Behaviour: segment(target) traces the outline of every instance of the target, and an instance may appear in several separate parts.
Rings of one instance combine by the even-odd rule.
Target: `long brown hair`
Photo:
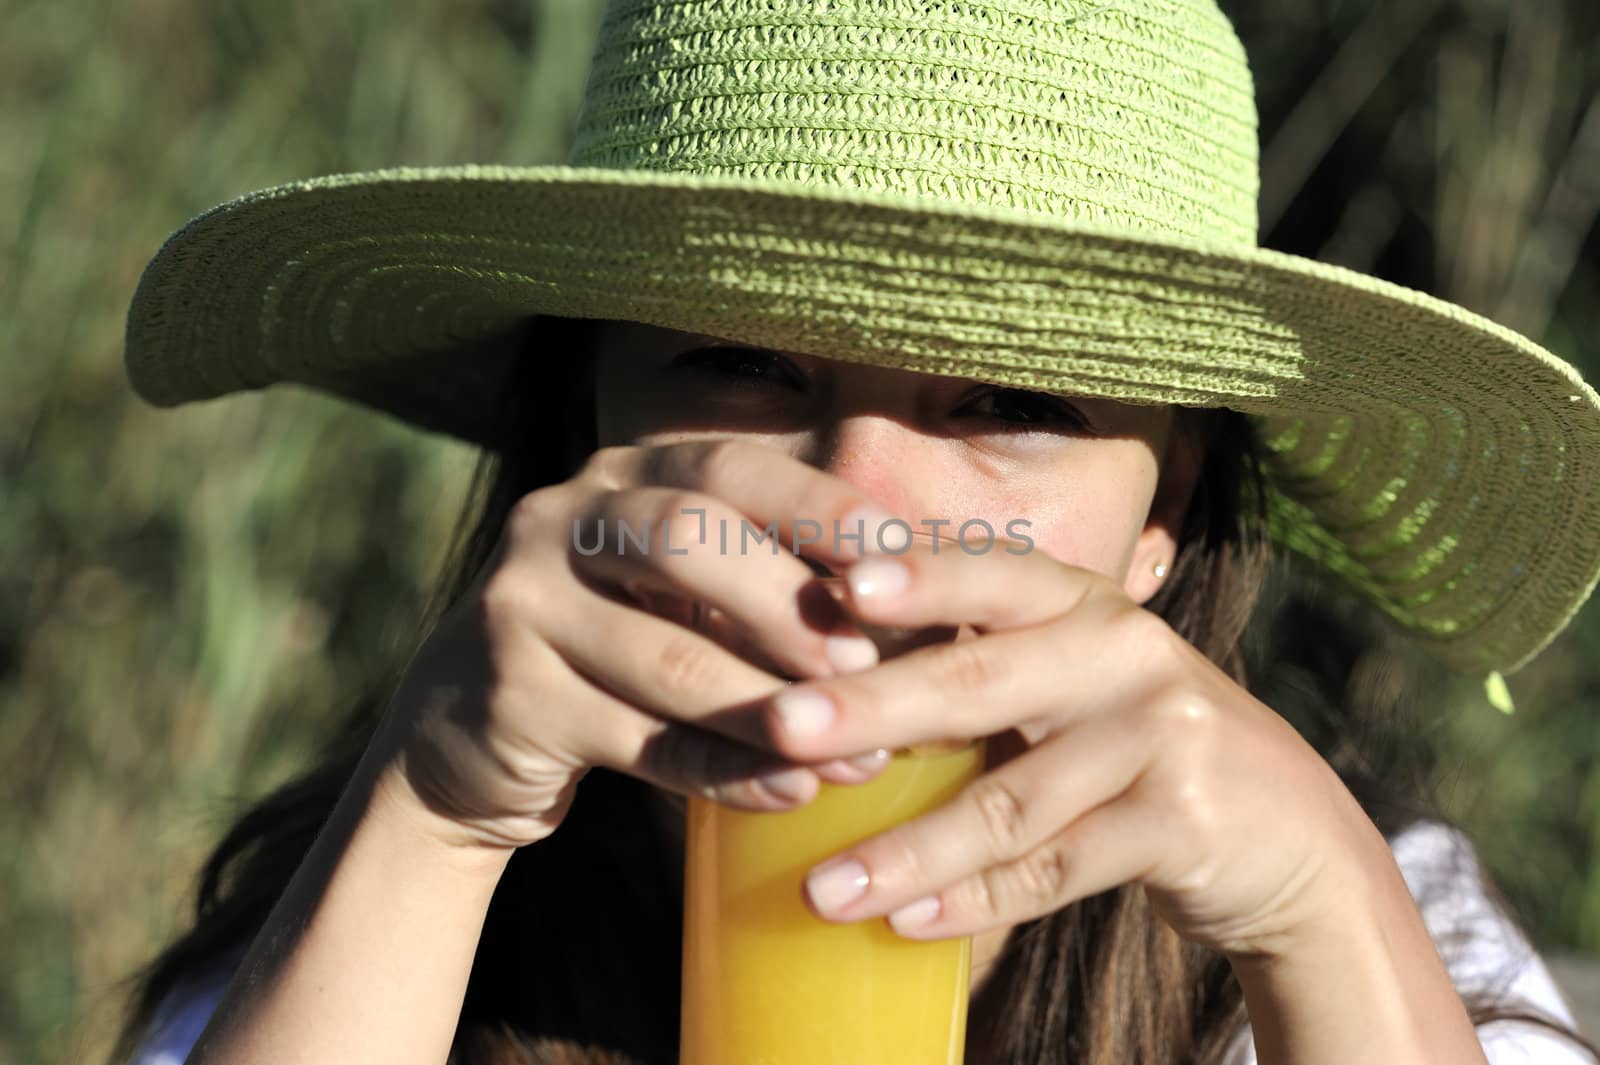
[[[450,1059],[456,1063],[663,1063],[676,1061],[681,943],[681,803],[626,775],[595,769],[558,833],[512,858],[488,910]],[[986,1048],[981,1065],[1117,1065],[1165,1063],[1216,1065],[1246,1019],[1241,991],[1222,955],[1183,941],[1153,914],[1136,884],[1092,896],[1013,930],[988,982],[971,1003],[969,1045]],[[189,980],[227,971],[253,939],[336,803],[372,734],[404,665],[396,662],[384,684],[357,697],[330,738],[326,758],[246,811],[214,850],[199,875],[194,925],[129,980],[135,985],[113,1062],[125,1061],[167,997]],[[420,642],[483,566],[513,503],[528,492],[566,479],[595,444],[592,411],[592,360],[571,356],[591,349],[593,320],[535,318],[503,339],[517,353],[490,441],[479,462],[432,601],[416,633]],[[1241,414],[1225,411],[1182,411],[1179,428],[1207,451],[1168,582],[1148,606],[1242,685],[1248,682],[1251,625],[1271,561],[1262,518],[1265,488],[1250,426]],[[1347,697],[1348,656],[1327,655],[1326,627],[1339,621],[1300,604],[1300,615],[1283,611],[1257,655],[1277,668],[1303,666],[1298,701],[1307,732],[1388,838],[1423,817],[1445,821],[1417,788],[1398,789],[1358,740],[1373,733],[1361,698]],[[1478,996],[1466,1001],[1474,1023],[1517,1018],[1565,1035],[1600,1059],[1600,1050],[1558,1022]],[[1313,626],[1321,630],[1315,642],[1295,638]]]

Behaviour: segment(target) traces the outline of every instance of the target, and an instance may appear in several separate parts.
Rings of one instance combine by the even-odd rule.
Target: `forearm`
[[[487,907],[506,858],[462,853],[427,832],[427,813],[392,776],[364,763],[257,937],[189,1061],[203,1065],[298,1062],[443,1063],[451,1044]]]
[[[1381,856],[1375,855],[1349,895],[1348,908],[1279,953],[1229,959],[1243,989],[1259,1065],[1344,1065],[1379,1061],[1394,1065],[1483,1065],[1485,1059],[1478,1036],[1401,875],[1385,846]]]

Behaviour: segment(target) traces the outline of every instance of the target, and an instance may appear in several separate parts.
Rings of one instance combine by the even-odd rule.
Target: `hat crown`
[[[568,165],[736,176],[919,195],[956,204],[1022,209],[1070,223],[1117,228],[1144,236],[1257,244],[1258,143],[1253,82],[1242,44],[1213,0],[1131,0],[1117,4],[1061,0],[611,0],[604,12]]]

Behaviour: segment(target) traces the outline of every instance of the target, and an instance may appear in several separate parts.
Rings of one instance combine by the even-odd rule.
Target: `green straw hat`
[[[398,169],[319,178],[253,193],[203,213],[173,234],[146,268],[129,310],[125,366],[137,393],[163,407],[287,381],[334,393],[427,428],[479,443],[513,352],[494,340],[531,315],[623,319],[844,360],[1129,401],[1229,407],[1250,414],[1269,457],[1272,537],[1346,579],[1447,662],[1469,671],[1515,670],[1568,623],[1600,577],[1600,399],[1571,367],[1528,339],[1452,304],[1359,273],[1258,247],[1258,143],[1252,75],[1231,24],[1209,0],[612,0],[604,14],[572,150],[565,166]],[[532,343],[525,357],[563,358]]]

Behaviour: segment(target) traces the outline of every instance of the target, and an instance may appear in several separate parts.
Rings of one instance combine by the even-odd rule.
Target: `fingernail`
[[[812,796],[812,774],[807,770],[796,768],[770,773],[757,779],[760,786],[777,797],[787,801],[801,802],[808,801]]]
[[[859,529],[863,535],[859,547],[864,554],[879,551],[899,552],[908,548],[911,538],[911,531],[908,524],[880,508],[871,505],[858,508],[848,514],[842,523],[842,532],[846,532],[853,536]]]
[[[875,643],[864,637],[851,637],[829,636],[825,642],[825,651],[828,661],[837,672],[842,673],[856,672],[870,668],[878,663],[878,654]]]
[[[930,923],[940,915],[941,907],[937,895],[929,895],[914,901],[892,912],[888,918],[891,925],[896,932],[903,934],[920,928]]]
[[[867,558],[850,565],[847,576],[853,592],[858,597],[888,598],[902,593],[908,585],[909,576],[905,566],[893,560],[881,558]]]
[[[815,690],[802,688],[796,689],[792,688],[781,692],[773,702],[783,728],[790,736],[805,737],[816,735],[827,729],[834,719],[835,709],[830,699]]]
[[[856,770],[866,773],[876,772],[887,764],[891,753],[886,749],[880,748],[872,752],[855,756],[845,759],[846,763]]]
[[[806,881],[806,891],[815,907],[824,913],[835,913],[864,894],[870,882],[868,872],[861,862],[852,859],[841,862],[825,865],[812,872]]]

